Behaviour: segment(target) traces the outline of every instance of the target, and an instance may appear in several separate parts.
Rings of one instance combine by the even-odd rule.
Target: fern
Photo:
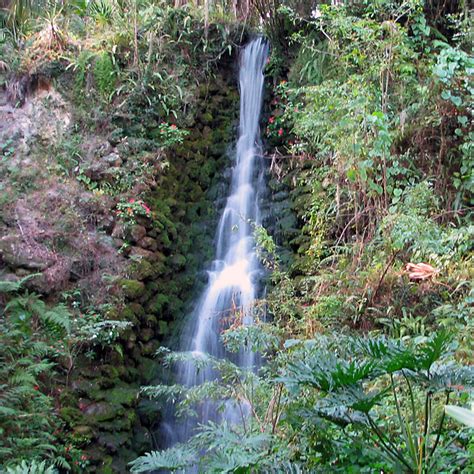
[[[33,460],[29,462],[24,460],[20,464],[6,469],[6,474],[58,474],[59,471],[53,466],[48,466],[45,461],[38,462]]]
[[[67,307],[62,304],[60,304],[42,314],[41,313],[41,318],[45,325],[51,327],[52,329],[64,334],[69,335],[71,332],[70,317],[70,313]]]
[[[0,293],[9,293],[18,291],[23,287],[24,283],[33,278],[42,274],[38,273],[34,273],[36,274],[31,274],[26,276],[19,280],[15,281],[0,281]]]
[[[160,452],[156,451],[147,453],[130,463],[131,471],[133,473],[138,473],[149,472],[160,469],[167,469],[171,471],[183,470],[187,467],[193,466],[197,462],[198,456],[197,452],[192,448],[180,445],[174,447]]]
[[[94,65],[94,78],[96,82],[97,88],[103,98],[107,99],[111,96],[114,91],[115,82],[116,74],[115,68],[111,58],[110,54],[106,52],[102,52],[96,59]]]

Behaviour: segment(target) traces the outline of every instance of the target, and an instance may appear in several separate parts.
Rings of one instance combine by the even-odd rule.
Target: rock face
[[[33,96],[29,97],[21,107],[17,108],[7,103],[5,99],[6,93],[0,94],[0,141],[11,140],[15,142],[17,155],[23,158],[28,156],[33,146],[46,146],[56,143],[65,133],[71,123],[71,112],[72,108],[57,91],[49,87],[37,91]]]
[[[224,173],[230,162],[226,152],[233,140],[238,110],[238,95],[232,72],[225,66],[210,82],[196,90],[196,111],[183,126],[190,131],[183,143],[168,153],[169,167],[161,173],[162,153],[153,151],[153,137],[160,124],[147,122],[140,117],[113,116],[104,135],[98,137],[92,130],[76,137],[71,104],[50,87],[31,95],[19,109],[8,105],[0,91],[0,140],[11,140],[12,152],[6,163],[0,164],[0,180],[6,187],[6,205],[2,206],[0,220],[0,279],[14,280],[38,273],[27,281],[28,288],[53,301],[58,301],[64,291],[79,289],[82,295],[90,302],[108,302],[107,318],[132,323],[114,343],[114,347],[96,349],[92,359],[80,354],[70,375],[70,385],[62,390],[60,414],[72,435],[84,440],[86,453],[91,460],[90,472],[127,472],[127,463],[151,447],[151,435],[161,417],[155,403],[138,398],[139,386],[154,382],[158,371],[154,354],[165,338],[172,340],[201,281],[195,277],[211,257],[215,224],[229,178]],[[146,182],[146,202],[153,212],[149,218],[141,216],[131,223],[117,218],[116,204],[141,194],[144,183],[135,182],[134,163],[153,169],[154,177]],[[64,156],[58,150],[62,141],[71,145],[79,163],[69,168],[61,161],[72,153],[68,147]],[[128,187],[123,195],[116,194],[124,182]],[[96,191],[114,188],[115,195]]]

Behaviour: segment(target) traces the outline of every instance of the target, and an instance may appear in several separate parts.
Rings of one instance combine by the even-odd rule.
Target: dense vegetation
[[[83,427],[83,409],[73,389],[77,366],[128,364],[133,328],[140,327],[141,347],[156,355],[156,365],[172,368],[184,359],[214,366],[221,380],[190,389],[176,385],[150,383],[141,389],[141,396],[161,408],[172,399],[183,416],[190,416],[202,399],[234,399],[252,414],[236,426],[209,424],[185,445],[158,451],[159,440],[129,465],[133,473],[163,469],[178,471],[197,463],[203,472],[410,472],[472,472],[474,465],[472,398],[474,388],[473,241],[474,175],[471,78],[474,69],[467,2],[399,1],[310,2],[261,0],[240,3],[206,2],[204,6],[160,1],[27,2],[14,0],[3,2],[0,52],[3,87],[19,110],[47,79],[75,106],[72,130],[52,146],[29,144],[37,156],[48,157],[33,166],[13,136],[1,142],[2,230],[17,222],[21,233],[31,233],[29,257],[14,274],[3,270],[0,285],[2,353],[0,359],[0,465],[8,472],[108,472],[98,458],[90,459],[88,451],[93,435]],[[175,199],[202,201],[217,174],[207,153],[211,140],[223,141],[210,113],[200,111],[199,94],[212,101],[211,85],[218,68],[251,32],[264,33],[273,48],[266,72],[268,86],[262,130],[267,151],[271,217],[255,229],[258,255],[267,269],[269,292],[255,304],[256,326],[242,327],[239,307],[230,328],[221,334],[229,352],[245,345],[265,354],[266,364],[257,372],[241,369],[230,362],[158,349],[166,330],[143,339],[143,331],[170,323],[168,316],[179,320],[184,310],[178,286],[192,289],[195,280],[182,270],[196,271],[198,261],[187,257],[195,245],[208,254],[210,238],[175,222],[178,215],[191,227],[206,215],[205,206],[187,208]],[[84,244],[78,248],[96,262],[106,248],[109,256],[95,271],[101,279],[72,279],[64,288],[54,278],[61,270],[57,257],[54,274],[44,262],[54,255],[69,254],[77,244],[71,234],[90,235],[93,227],[117,239],[114,252],[97,236],[95,254]],[[119,152],[108,169],[97,168],[86,159],[89,141],[106,134]],[[21,213],[30,199],[56,218],[43,247],[38,247],[38,232]],[[59,213],[37,200],[57,181],[78,204]],[[151,229],[163,261],[137,248],[135,233]],[[3,243],[0,247],[1,263],[14,268],[16,258]],[[196,116],[208,126],[196,137]],[[147,283],[157,266],[160,280]],[[118,223],[126,236],[114,235]],[[170,196],[181,185],[183,194]],[[132,412],[132,401],[121,404]]]

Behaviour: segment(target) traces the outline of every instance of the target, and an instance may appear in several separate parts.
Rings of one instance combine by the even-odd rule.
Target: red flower
[[[270,124],[274,123],[275,119],[273,116],[269,118],[269,123],[272,123]]]
[[[34,388],[34,390],[38,391],[40,387],[37,385],[36,385],[32,388]]]
[[[130,198],[128,202],[130,203],[134,203],[135,201],[135,199],[134,198]]]
[[[278,131],[278,135],[281,136],[283,135],[283,130],[281,127]]]
[[[174,130],[178,128],[177,127],[175,124],[173,124],[169,127]]]
[[[82,455],[81,457],[81,461],[82,460],[84,461],[88,459],[86,455]]]

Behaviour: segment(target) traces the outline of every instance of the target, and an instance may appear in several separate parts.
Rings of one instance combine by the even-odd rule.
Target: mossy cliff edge
[[[52,435],[60,439],[59,454],[72,469],[85,469],[89,472],[127,472],[126,463],[152,447],[151,433],[161,417],[155,405],[145,403],[138,409],[138,387],[155,379],[159,368],[153,356],[164,340],[172,340],[204,276],[200,273],[212,256],[212,241],[220,206],[227,189],[230,158],[238,115],[238,91],[236,77],[237,48],[218,51],[211,68],[186,89],[186,108],[167,116],[160,104],[143,103],[138,93],[122,112],[116,100],[101,102],[99,83],[91,68],[90,77],[84,80],[55,58],[36,65],[34,73],[6,71],[1,96],[2,187],[3,191],[0,230],[1,279],[18,286],[17,291],[4,294],[5,303],[28,293],[49,306],[64,304],[68,309],[75,343],[65,336],[48,339],[57,354],[48,357],[55,365],[55,386],[51,390],[46,373],[33,387],[53,400],[56,432]]]

